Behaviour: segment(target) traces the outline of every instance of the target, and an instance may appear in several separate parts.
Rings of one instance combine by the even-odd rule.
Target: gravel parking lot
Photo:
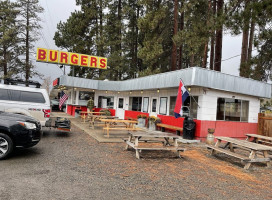
[[[263,165],[254,166],[248,171],[243,170],[238,161],[230,160],[225,156],[212,157],[203,146],[188,146],[183,159],[175,158],[175,154],[170,152],[151,152],[143,153],[142,160],[136,160],[134,151],[124,151],[125,145],[121,143],[103,144],[97,142],[88,135],[76,128],[70,133],[65,133],[50,131],[44,131],[44,136],[38,145],[29,149],[19,149],[8,159],[0,162],[1,169],[0,174],[0,199],[6,200],[43,199],[145,199],[272,199],[272,177],[271,168],[267,168]]]

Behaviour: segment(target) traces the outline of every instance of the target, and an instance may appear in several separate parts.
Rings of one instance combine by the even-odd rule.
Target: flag
[[[66,100],[67,100],[69,96],[65,93],[63,92],[65,91],[61,91],[60,95],[59,106],[60,111],[61,110],[62,106]]]
[[[175,117],[177,118],[182,116],[183,115],[182,106],[184,102],[189,95],[189,93],[186,89],[182,81],[180,81],[178,92],[176,100],[175,108],[174,109]]]

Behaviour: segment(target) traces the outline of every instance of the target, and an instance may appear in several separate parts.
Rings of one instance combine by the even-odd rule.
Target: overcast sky
[[[75,9],[80,9],[75,4],[75,0],[40,0],[40,4],[44,9],[44,13],[40,15],[42,20],[41,24],[43,28],[40,32],[40,39],[36,43],[35,48],[39,47],[51,49],[60,49],[56,47],[53,38],[56,30],[57,24],[61,21],[66,21],[70,15]],[[224,35],[223,40],[223,51],[222,60],[224,60],[237,55],[241,54],[241,45],[242,41],[240,36],[233,37],[229,35]],[[51,77],[51,81],[55,79],[63,74],[63,71],[55,64],[49,64],[36,62],[37,70],[46,77]],[[233,58],[222,62],[222,72],[225,73],[235,75],[239,75],[239,70],[240,56]],[[67,68],[66,72],[69,70]],[[41,80],[38,81],[42,82]]]

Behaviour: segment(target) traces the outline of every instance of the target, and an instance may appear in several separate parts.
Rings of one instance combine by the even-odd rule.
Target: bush
[[[161,122],[160,118],[154,116],[150,116],[149,118],[148,116],[148,120],[153,123],[158,124],[156,123],[161,123]]]
[[[140,118],[146,119],[147,117],[147,116],[143,114],[141,114],[137,115],[138,120]]]
[[[106,109],[102,109],[101,111],[100,109],[100,112],[104,112],[105,114],[103,115],[110,116],[111,116],[111,114],[110,110]]]

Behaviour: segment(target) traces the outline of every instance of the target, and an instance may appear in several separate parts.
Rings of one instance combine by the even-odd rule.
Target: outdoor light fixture
[[[141,90],[141,93],[143,93],[143,90]]]
[[[120,94],[120,91],[118,91],[118,94]]]
[[[106,92],[107,93],[108,93],[107,89]]]
[[[157,93],[161,92],[160,91],[160,89],[157,89]]]
[[[94,89],[93,92],[95,91]]]
[[[130,94],[132,94],[132,91],[130,91]]]
[[[190,86],[188,89],[189,93],[191,90]]]

